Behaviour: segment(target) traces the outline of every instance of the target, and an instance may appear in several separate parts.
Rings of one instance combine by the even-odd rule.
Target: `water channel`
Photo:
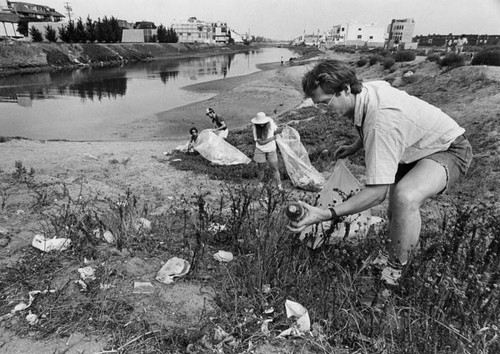
[[[12,137],[17,136],[34,139],[102,140],[108,138],[111,131],[119,125],[124,124],[165,111],[211,98],[214,94],[200,93],[181,89],[187,85],[250,74],[259,70],[256,65],[263,63],[277,62],[294,56],[293,52],[285,48],[261,48],[242,53],[212,56],[203,58],[164,60],[128,64],[120,67],[102,68],[84,68],[72,71],[50,72],[16,75],[0,78],[0,136]]]

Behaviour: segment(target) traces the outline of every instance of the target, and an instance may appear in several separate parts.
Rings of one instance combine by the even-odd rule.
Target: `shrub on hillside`
[[[378,54],[376,54],[371,56],[369,62],[371,67],[372,66],[378,62],[382,62],[384,59],[384,57]]]
[[[429,55],[428,55],[426,59],[430,62],[436,62],[438,65],[441,61],[441,57],[438,53],[434,53]]]
[[[384,57],[382,64],[385,70],[386,69],[390,69],[394,66],[395,62],[395,59],[391,57],[386,57],[385,59]]]
[[[56,30],[51,26],[50,25],[45,27],[45,38],[50,42],[56,42],[58,37],[57,34]]]
[[[494,49],[490,49],[482,51],[476,54],[473,58],[471,62],[471,65],[483,65],[500,66],[500,48],[492,48]]]
[[[29,31],[31,37],[34,42],[41,42],[43,41],[43,37],[42,34],[36,27],[32,26]]]
[[[364,56],[360,58],[356,63],[358,67],[362,67],[366,65],[368,63],[368,59]]]
[[[444,66],[453,67],[463,66],[465,62],[465,58],[462,55],[454,53],[447,53],[444,58],[442,58],[440,63],[441,67],[446,67]]]
[[[399,51],[398,53],[397,51],[394,57],[394,58],[396,62],[407,62],[415,60],[416,56],[415,52],[411,51]]]

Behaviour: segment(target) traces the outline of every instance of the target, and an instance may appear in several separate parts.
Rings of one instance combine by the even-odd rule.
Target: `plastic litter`
[[[197,143],[194,149],[200,153],[204,158],[217,165],[228,165],[247,164],[251,162],[251,159],[246,156],[245,154],[209,129],[205,129],[200,132],[198,136]]]
[[[109,231],[105,231],[102,236],[104,236],[103,237],[107,243],[113,243],[115,242],[115,238],[113,234]]]
[[[32,314],[31,311],[26,317],[26,319],[29,325],[34,325],[38,323],[38,316],[36,314]]]
[[[314,249],[320,247],[327,238],[330,243],[336,240],[361,238],[365,236],[371,225],[381,221],[383,219],[376,217],[372,217],[370,209],[363,212],[348,216],[343,223],[339,223],[333,230],[330,230],[331,222],[329,221],[309,226],[300,234],[300,240],[304,240],[306,237],[310,238],[308,246]],[[363,186],[349,170],[346,165],[346,159],[339,159],[336,164],[333,172],[331,176],[325,184],[319,195],[316,206],[326,208],[342,202],[343,194],[355,194],[361,190]]]
[[[147,231],[151,229],[151,221],[150,221],[147,219],[142,217],[138,219],[135,224],[135,229],[138,231],[142,229],[143,230]]]
[[[49,252],[53,250],[62,251],[68,249],[71,243],[71,240],[67,238],[54,238],[50,239],[40,234],[36,234],[33,239],[32,246],[44,252]]]
[[[310,327],[311,328],[309,315],[307,309],[300,304],[296,302],[290,300],[286,300],[285,305],[287,316],[287,318],[293,317],[296,318],[294,325],[290,328],[280,333],[277,337],[294,336],[303,336],[306,332],[310,331]]]
[[[288,174],[293,185],[296,187],[311,191],[320,191],[325,181],[324,177],[312,166],[307,151],[300,141],[300,134],[293,128],[286,126],[280,135],[278,135],[276,141],[278,145]]]
[[[213,233],[224,231],[226,230],[226,226],[224,223],[223,225],[218,223],[212,223],[214,222],[210,223],[207,229],[210,232],[215,232]]]
[[[231,262],[234,258],[233,254],[231,252],[225,251],[220,250],[213,256],[215,260],[220,261],[218,262],[223,262],[228,263],[226,262]]]
[[[79,268],[78,271],[80,273],[80,277],[83,281],[90,280],[92,280],[91,281],[96,279],[94,267],[93,269],[91,266],[86,266],[88,267]]]
[[[134,288],[133,293],[140,293],[145,294],[152,293],[154,292],[154,288],[152,283],[150,282],[134,282]]]
[[[12,314],[16,312],[24,310],[31,306],[31,305],[34,300],[36,295],[41,294],[53,293],[56,291],[54,290],[46,290],[42,291],[38,290],[28,292],[29,298],[28,304],[22,302],[16,305],[12,311],[11,309]]]
[[[189,272],[190,266],[189,262],[181,258],[173,257],[167,261],[157,273],[156,278],[157,281],[167,284],[173,283],[175,277],[181,277],[185,275]]]

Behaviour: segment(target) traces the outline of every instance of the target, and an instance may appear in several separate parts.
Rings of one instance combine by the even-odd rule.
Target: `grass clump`
[[[396,62],[405,62],[414,61],[416,57],[416,53],[413,51],[399,51],[395,53],[394,58]]]
[[[485,50],[478,53],[474,56],[471,62],[471,65],[481,65],[500,66],[500,48],[493,48],[491,49]]]
[[[449,67],[451,68],[456,67],[463,66],[465,62],[465,58],[462,55],[454,53],[448,53],[441,59],[440,63],[440,67]]]
[[[395,63],[395,59],[391,57],[387,57],[383,60],[382,64],[384,68],[384,69],[388,70],[394,67]]]
[[[431,53],[433,54],[429,54],[426,59],[430,62],[436,62],[434,63],[440,64],[441,60],[441,58],[440,54],[436,53]]]
[[[358,67],[362,67],[364,66],[368,63],[368,59],[364,56],[362,56],[356,63],[356,64]]]
[[[369,62],[371,67],[377,63],[383,62],[384,58],[383,56],[379,54],[375,54],[375,55],[370,56]]]

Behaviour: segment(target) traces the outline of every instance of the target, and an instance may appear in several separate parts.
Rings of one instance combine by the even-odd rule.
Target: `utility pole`
[[[68,17],[68,21],[71,22],[71,19],[72,7],[71,7],[69,2],[65,2],[64,8],[66,9]]]

